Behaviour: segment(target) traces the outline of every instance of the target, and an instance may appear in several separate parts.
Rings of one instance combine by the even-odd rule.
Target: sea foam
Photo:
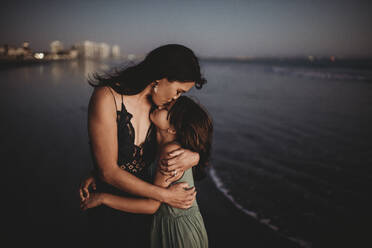
[[[279,233],[279,234],[296,243],[301,247],[306,248],[310,248],[312,247],[311,243],[302,239],[297,237],[293,237],[281,234],[280,231],[279,227],[274,225],[270,223],[272,219],[268,218],[265,218],[259,217],[257,213],[253,211],[247,209],[237,202],[223,183],[219,176],[217,174],[214,168],[210,168],[209,170],[209,174],[217,188],[220,192],[222,192],[225,197],[230,200],[234,206],[244,213],[251,217],[252,217],[262,224]]]

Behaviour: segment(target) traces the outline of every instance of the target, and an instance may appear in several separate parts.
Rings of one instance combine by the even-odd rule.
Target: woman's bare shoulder
[[[101,86],[99,87],[95,87],[93,92],[91,96],[90,102],[91,104],[104,105],[112,105],[114,102],[113,93],[112,93],[110,88],[106,86]],[[115,108],[115,105],[114,106]]]
[[[115,106],[115,102],[113,96],[113,95],[110,91],[109,87],[103,86],[101,87],[95,87],[90,99],[89,104],[89,112],[92,114],[100,114],[98,113],[104,114],[102,113],[109,114],[107,113],[115,114],[116,109]]]
[[[113,96],[108,86],[101,86],[99,87],[95,87],[92,94],[91,98],[91,102],[92,100],[98,102],[103,102],[103,103],[108,101],[109,100],[113,101],[112,100]]]

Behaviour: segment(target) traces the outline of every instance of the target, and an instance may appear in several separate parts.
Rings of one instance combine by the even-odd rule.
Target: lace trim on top
[[[117,111],[118,135],[119,150],[118,159],[118,163],[120,168],[125,170],[137,176],[141,176],[143,174],[144,170],[151,162],[146,159],[145,152],[149,152],[148,149],[155,148],[145,146],[151,142],[151,138],[153,130],[153,126],[152,122],[149,128],[144,142],[140,146],[134,145],[135,131],[133,126],[130,121],[133,116],[126,109],[122,101],[121,111]],[[133,156],[125,156],[125,154],[130,154]]]

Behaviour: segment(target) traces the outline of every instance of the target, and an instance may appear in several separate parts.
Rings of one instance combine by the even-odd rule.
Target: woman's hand
[[[169,187],[167,191],[168,191],[168,196],[164,202],[171,206],[176,208],[185,209],[190,208],[195,199],[196,195],[197,191],[196,193],[195,187],[189,188],[189,187],[188,183],[178,183]]]
[[[165,157],[161,157],[160,160],[160,172],[164,175],[171,177],[177,176],[179,173],[181,174],[188,169],[189,169],[198,164],[199,162],[200,157],[198,153],[190,151],[191,150],[180,148],[177,149],[172,151],[168,153]]]
[[[80,196],[80,200],[83,201],[85,201],[90,195],[89,190],[90,186],[93,190],[96,190],[96,182],[95,177],[91,175],[92,176],[89,176],[82,181],[79,190]]]
[[[96,207],[102,204],[103,202],[103,197],[104,197],[103,193],[91,193],[90,196],[83,201],[82,201],[80,206],[83,211],[87,210],[85,209]]]

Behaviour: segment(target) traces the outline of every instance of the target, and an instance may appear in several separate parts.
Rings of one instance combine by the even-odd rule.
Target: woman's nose
[[[176,100],[177,100],[180,96],[182,94],[178,94],[176,95],[171,99]]]

